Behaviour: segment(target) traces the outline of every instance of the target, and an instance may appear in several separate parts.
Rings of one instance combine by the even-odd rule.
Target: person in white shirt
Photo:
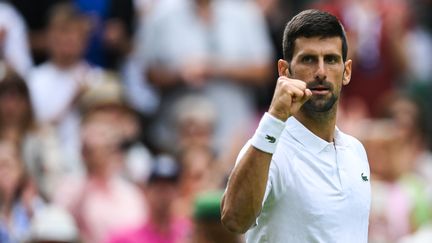
[[[32,69],[28,77],[28,83],[30,91],[32,104],[35,114],[38,123],[44,126],[48,126],[54,128],[65,162],[67,172],[82,174],[83,168],[81,164],[79,137],[80,116],[79,103],[80,97],[91,87],[100,81],[103,74],[102,69],[92,66],[84,60],[84,52],[87,45],[89,29],[88,28],[88,18],[78,11],[72,4],[66,3],[61,3],[53,7],[48,23],[47,30],[47,43],[50,56],[48,61]]]
[[[366,152],[358,140],[340,131],[336,126],[337,107],[342,87],[349,83],[351,75],[352,61],[347,59],[347,42],[343,27],[336,17],[328,13],[317,10],[305,10],[294,17],[286,26],[283,42],[284,58],[278,61],[279,76],[272,101],[268,111],[263,117],[255,133],[239,154],[236,165],[231,174],[222,202],[222,221],[228,230],[240,233],[246,232],[246,241],[250,243],[255,242],[289,243],[320,242],[367,242],[370,205],[370,172]]]
[[[15,8],[7,2],[1,0],[0,5],[0,65],[4,65],[11,68],[21,76],[25,77],[33,66],[33,62],[30,53],[28,42],[27,30],[23,18]],[[0,70],[0,76],[4,74],[5,70]],[[0,66],[1,69],[5,68]]]

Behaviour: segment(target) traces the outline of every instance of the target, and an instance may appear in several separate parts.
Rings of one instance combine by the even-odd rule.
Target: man
[[[273,99],[268,112],[264,115],[256,132],[240,153],[236,166],[232,172],[222,203],[222,221],[228,229],[238,232],[246,232],[247,243],[256,242],[289,243],[302,242],[367,242],[370,201],[369,166],[364,148],[356,139],[343,133],[335,127],[337,107],[342,86],[347,85],[350,81],[352,61],[347,59],[347,44],[344,30],[337,18],[327,13],[316,10],[306,10],[297,15],[287,25],[283,39],[284,59],[278,61],[279,76]]]

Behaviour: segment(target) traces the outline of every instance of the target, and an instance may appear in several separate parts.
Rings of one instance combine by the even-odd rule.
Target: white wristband
[[[278,141],[281,134],[285,127],[285,123],[266,112],[262,118],[257,129],[256,129],[255,133],[251,139],[251,144],[256,148],[264,152],[272,154],[275,152]]]

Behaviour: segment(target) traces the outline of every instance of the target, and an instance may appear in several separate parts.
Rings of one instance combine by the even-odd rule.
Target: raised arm
[[[276,144],[282,130],[280,129],[279,134],[272,136],[265,133],[277,132],[278,128],[274,129],[282,124],[293,114],[299,110],[303,103],[307,101],[312,94],[310,90],[306,88],[306,83],[302,81],[281,76],[278,80],[272,102],[269,111],[263,118],[254,136],[251,140],[252,145],[248,148],[245,153],[239,160],[231,173],[227,188],[222,200],[222,222],[226,228],[233,232],[242,233],[247,231],[260,213],[267,185],[271,160],[273,151],[264,147],[260,141]]]

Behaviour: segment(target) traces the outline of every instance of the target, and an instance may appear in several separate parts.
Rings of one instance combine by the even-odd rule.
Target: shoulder
[[[0,2],[0,12],[3,17],[1,18],[4,19],[4,22],[10,22],[10,21],[15,24],[17,23],[12,22],[18,20],[19,20],[21,25],[22,18],[20,14],[13,6],[8,3],[4,2]],[[13,21],[11,21],[12,19]]]
[[[367,156],[366,151],[362,143],[358,139],[353,136],[347,134],[340,131],[338,132],[343,140],[343,145],[353,150],[354,151],[363,158],[367,160]]]

